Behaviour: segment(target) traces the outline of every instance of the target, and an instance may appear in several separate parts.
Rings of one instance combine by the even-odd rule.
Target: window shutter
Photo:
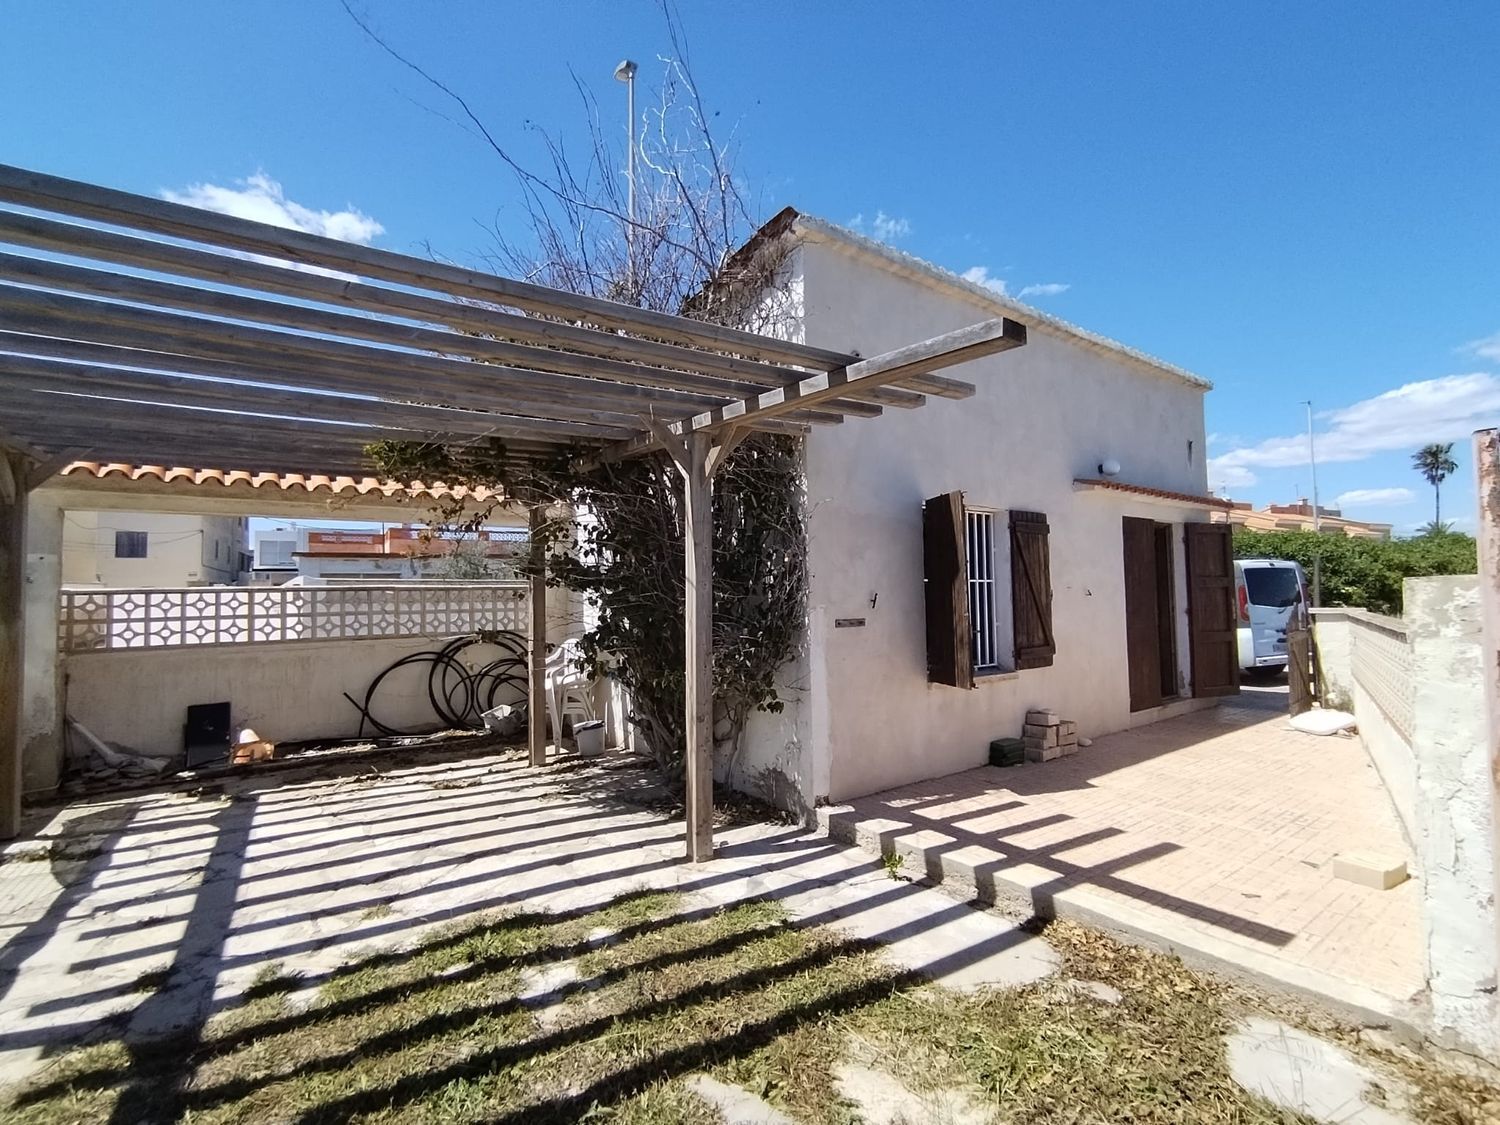
[[[1184,525],[1188,594],[1190,652],[1194,697],[1209,697],[1236,694],[1239,690],[1239,665],[1233,552],[1231,524],[1189,523]]]
[[[961,492],[953,492],[926,500],[923,511],[924,561],[928,670],[928,681],[966,689],[973,687],[973,680],[963,497]]]
[[[1052,617],[1052,590],[1050,581],[1049,528],[1045,514],[1013,510],[1010,514],[1011,568],[1015,665],[1018,670],[1052,665],[1055,653]]]

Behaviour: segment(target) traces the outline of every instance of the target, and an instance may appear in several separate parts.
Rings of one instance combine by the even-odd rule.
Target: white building
[[[796,792],[804,808],[983,765],[992,739],[1020,734],[1027,709],[1052,708],[1091,736],[1177,714],[1235,690],[1227,524],[1210,525],[1209,514],[1225,504],[1207,494],[1203,380],[848,231],[788,211],[757,235],[789,245],[780,291],[791,299],[790,335],[814,346],[877,353],[1003,314],[1028,326],[1027,346],[965,367],[978,393],[958,402],[931,396],[920,410],[887,409],[879,426],[819,427],[806,442],[809,572],[808,643],[784,674],[785,712],[755,715],[733,784]]]
[[[163,588],[234,584],[249,567],[246,537],[247,520],[242,517],[141,512],[69,510],[65,521],[63,547],[63,583],[72,586],[135,587]]]

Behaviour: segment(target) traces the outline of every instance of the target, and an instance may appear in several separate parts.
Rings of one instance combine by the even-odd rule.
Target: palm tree
[[[1458,468],[1451,455],[1453,444],[1449,443],[1435,443],[1424,446],[1413,455],[1413,467],[1434,487],[1435,508],[1433,525],[1441,526],[1440,499],[1440,484]]]

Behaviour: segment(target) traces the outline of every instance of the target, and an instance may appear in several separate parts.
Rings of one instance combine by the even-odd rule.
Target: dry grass
[[[156,1044],[102,1043],[62,1056],[5,1110],[6,1121],[39,1125],[97,1121],[288,1122],[527,1122],[712,1123],[718,1118],[680,1082],[697,1071],[743,1086],[808,1125],[847,1125],[857,1118],[835,1093],[834,1071],[850,1055],[893,1073],[914,1090],[961,1088],[992,1109],[997,1122],[1289,1123],[1301,1121],[1238,1089],[1226,1073],[1222,1041],[1231,1019],[1230,993],[1171,959],[1116,945],[1077,927],[1056,924],[1047,935],[1062,951],[1070,975],[1112,983],[1125,994],[1119,1007],[1071,992],[1060,981],[966,996],[936,988],[877,959],[869,949],[824,930],[793,928],[774,905],[753,902],[715,913],[690,913],[670,894],[637,893],[580,916],[519,915],[491,918],[439,933],[416,950],[370,957],[318,982],[266,966],[239,1005],[212,1020],[200,1037]]]

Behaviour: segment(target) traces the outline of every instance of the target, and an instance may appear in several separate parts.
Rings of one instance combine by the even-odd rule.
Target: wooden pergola
[[[1025,326],[1002,317],[868,359],[798,344],[7,166],[0,166],[0,538],[0,839],[17,835],[21,792],[20,738],[27,494],[72,460],[367,476],[369,443],[388,440],[466,443],[497,437],[520,459],[568,447],[602,460],[666,448],[684,478],[686,523],[687,855],[695,862],[712,856],[711,490],[714,471],[749,431],[792,433],[924,404],[927,396],[967,398],[974,387],[934,372],[1024,344]],[[533,586],[531,761],[545,761],[543,585]]]

